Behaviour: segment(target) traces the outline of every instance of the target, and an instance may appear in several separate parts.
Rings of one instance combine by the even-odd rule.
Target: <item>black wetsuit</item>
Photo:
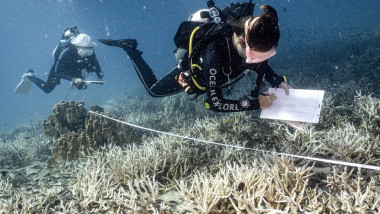
[[[48,78],[46,82],[38,78],[35,75],[27,77],[46,93],[50,93],[55,87],[60,84],[60,79],[65,79],[70,81],[74,78],[79,78],[83,79],[82,70],[86,69],[88,73],[95,72],[99,80],[104,76],[101,70],[99,63],[96,57],[95,52],[92,55],[85,58],[82,58],[78,55],[76,47],[74,45],[70,45],[61,52],[58,58],[54,63],[49,73]],[[84,84],[80,84],[82,85],[77,86],[78,89],[83,89]]]
[[[273,87],[277,87],[284,81],[283,77],[277,75],[270,67],[267,60],[261,63],[255,64],[247,64],[244,58],[240,57],[237,52],[233,47],[231,39],[232,35],[228,36],[221,36],[215,39],[204,48],[200,56],[202,60],[201,66],[204,72],[204,83],[208,97],[205,103],[207,108],[214,111],[231,112],[259,109],[260,105],[258,99],[248,99],[246,95],[237,100],[224,99],[220,86],[238,76],[247,69],[253,70],[258,73],[258,78],[265,78]],[[176,79],[176,77],[181,70],[176,67],[158,82],[151,69],[143,59],[140,51],[136,50],[125,49],[129,56],[135,68],[140,79],[150,95],[154,97],[160,97],[170,95],[184,91]]]
[[[204,71],[204,83],[208,97],[206,101],[206,108],[208,108],[215,111],[230,112],[252,110],[261,108],[258,99],[249,99],[246,95],[236,100],[224,99],[220,86],[237,77],[243,72],[248,69],[257,72],[258,76],[257,78],[261,81],[263,78],[270,83],[272,87],[278,87],[284,80],[282,76],[278,76],[271,68],[268,64],[268,60],[261,62],[262,63],[250,64],[246,63],[244,58],[241,57],[233,46],[231,36],[226,37],[220,37],[214,40],[203,50],[201,57],[203,60],[202,67]]]

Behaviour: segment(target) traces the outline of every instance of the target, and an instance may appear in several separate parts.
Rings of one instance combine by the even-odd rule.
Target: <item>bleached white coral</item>
[[[374,213],[379,212],[380,208],[380,200],[379,193],[376,193],[374,190],[376,183],[372,177],[369,182],[364,182],[360,169],[357,173],[356,178],[353,174],[354,170],[348,171],[346,167],[343,172],[339,172],[335,167],[333,170],[333,174],[328,176],[326,181],[332,192],[328,194],[331,197],[335,197],[332,195],[336,194],[337,199],[330,202],[328,206],[331,210],[343,210],[352,213],[356,212],[361,213]]]

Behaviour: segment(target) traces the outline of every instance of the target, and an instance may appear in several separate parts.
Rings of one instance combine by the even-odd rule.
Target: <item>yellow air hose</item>
[[[201,90],[206,90],[206,88],[197,83],[197,82],[194,78],[194,76],[193,67],[197,67],[198,69],[203,70],[201,66],[192,63],[192,56],[190,59],[190,66],[191,64],[190,68],[193,75],[191,75],[193,81],[196,87],[200,89]],[[191,56],[192,50],[192,44],[194,35],[200,28],[200,26],[196,27],[192,32],[190,37],[189,46],[189,56]]]

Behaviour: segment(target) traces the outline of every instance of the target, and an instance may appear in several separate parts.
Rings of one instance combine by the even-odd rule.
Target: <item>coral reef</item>
[[[57,139],[62,135],[73,131],[79,133],[85,128],[85,120],[88,116],[85,106],[83,102],[79,102],[75,103],[74,101],[69,102],[67,101],[62,101],[53,107],[52,113],[49,115],[47,120],[44,120],[43,124],[44,130],[46,135],[53,137]]]
[[[0,177],[0,213],[380,213],[380,172],[282,157],[270,153],[274,151],[380,166],[380,124],[379,69],[373,61],[378,59],[378,46],[367,45],[351,59],[333,61],[331,57],[323,65],[313,64],[295,73],[299,65],[308,62],[294,57],[295,63],[283,67],[293,87],[325,89],[326,95],[319,124],[311,125],[304,134],[278,121],[260,120],[257,112],[244,112],[225,114],[210,112],[201,108],[204,96],[190,104],[188,95],[179,95],[158,100],[145,97],[120,101],[110,100],[104,108],[105,115],[143,126],[204,140],[221,143],[216,145],[146,132],[144,136],[138,130],[86,111],[83,103],[67,102],[58,103],[44,125],[46,134],[54,139],[54,145],[46,137],[41,137],[42,131],[38,131],[31,135],[21,131],[12,136],[1,136],[0,161],[2,167]],[[48,145],[52,146],[52,157],[50,162],[35,162],[36,152],[45,151]],[[242,93],[247,88],[236,85],[232,93]],[[23,160],[12,169],[6,168],[13,162],[8,160]],[[39,142],[40,146],[27,146],[27,142]],[[103,112],[100,106],[91,109],[92,111]],[[31,166],[25,166],[27,161],[31,162]],[[360,40],[360,45],[365,45],[365,41]],[[48,168],[51,162],[58,163]],[[334,50],[335,56],[340,51]],[[245,150],[240,147],[250,148]]]
[[[4,133],[0,134],[0,171],[5,172],[10,168],[23,167],[28,164],[34,161],[43,161],[47,159],[51,156],[51,149],[52,143],[42,132],[40,127],[33,127],[33,125],[30,127],[21,127],[10,133]]]
[[[369,95],[365,96],[358,92],[349,105],[340,106],[336,108],[332,107],[330,102],[326,102],[322,115],[323,125],[314,125],[309,128],[307,133],[302,133],[291,129],[277,122],[273,122],[271,126],[276,127],[275,131],[280,137],[279,149],[284,152],[315,156],[358,163],[380,165],[380,137],[379,133],[378,122],[380,107],[379,103],[380,99],[374,98]]]
[[[54,106],[52,112],[44,122],[43,125],[46,135],[54,138],[55,140],[53,151],[53,156],[50,160],[50,164],[53,164],[62,160],[72,160],[93,152],[97,150],[101,147],[107,144],[122,145],[127,143],[136,141],[141,138],[141,133],[137,130],[115,122],[94,114],[89,114],[83,102],[72,102],[62,101]],[[102,107],[96,106],[90,108],[99,112],[103,111]]]
[[[312,166],[297,167],[294,162],[275,156],[264,156],[249,163],[252,159],[240,160],[247,162],[243,164],[232,161],[220,161],[216,172],[210,171],[203,167],[194,168],[165,181],[158,179],[163,171],[156,171],[155,167],[166,161],[171,156],[157,157],[154,152],[147,152],[145,150],[163,142],[158,141],[144,147],[131,147],[124,149],[117,146],[111,146],[104,150],[95,153],[85,159],[60,166],[40,177],[43,182],[36,186],[36,180],[30,181],[36,190],[23,188],[16,190],[10,187],[10,178],[5,179],[0,182],[0,189],[3,193],[0,197],[0,212],[44,212],[51,213],[60,212],[83,213],[165,213],[169,212],[178,213],[256,213],[297,213],[301,212],[320,213],[357,211],[363,213],[375,213],[380,211],[379,194],[375,192],[374,185],[377,180],[365,181],[359,170],[356,176],[351,172],[344,171],[334,168],[333,174],[327,177],[325,182],[328,189],[324,190],[314,184],[315,180]],[[135,157],[136,165],[126,162],[133,153],[140,153]],[[175,166],[180,168],[192,165],[183,161]],[[55,183],[56,189],[47,192],[46,187]],[[163,167],[174,169],[174,161]],[[207,159],[206,151],[196,158]],[[173,193],[172,188],[177,189],[178,193]],[[167,146],[174,142],[167,142]],[[146,165],[139,163],[152,163]],[[40,192],[39,197],[35,197]]]
[[[190,206],[192,213],[295,213],[332,213],[343,211],[366,213],[378,211],[380,206],[378,196],[374,191],[373,186],[374,181],[372,179],[368,184],[359,180],[362,178],[358,172],[358,179],[356,183],[347,185],[347,181],[351,174],[347,176],[347,170],[342,174],[338,174],[335,170],[333,176],[328,178],[326,182],[334,188],[331,192],[324,192],[316,187],[310,188],[310,179],[313,175],[312,171],[312,167],[306,167],[298,168],[284,159],[279,159],[273,156],[274,163],[255,162],[251,165],[238,165],[229,163],[216,174],[200,173],[195,174],[189,181],[179,181],[177,188]],[[352,197],[343,197],[348,195]]]

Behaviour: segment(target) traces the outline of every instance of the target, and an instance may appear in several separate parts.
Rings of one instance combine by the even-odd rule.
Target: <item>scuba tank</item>
[[[52,56],[53,56],[55,60],[57,60],[60,54],[65,48],[70,46],[71,42],[71,40],[81,33],[79,31],[76,25],[72,28],[67,28],[65,29],[63,34],[62,34],[61,38],[58,43],[54,50],[53,49]]]

